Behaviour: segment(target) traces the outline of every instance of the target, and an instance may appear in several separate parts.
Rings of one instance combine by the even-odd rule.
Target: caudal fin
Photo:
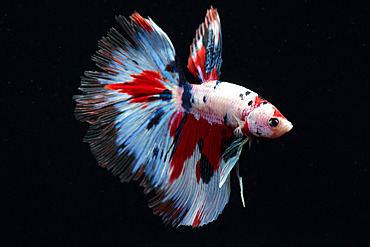
[[[167,164],[169,157],[161,156],[161,162],[155,157],[159,154],[166,152],[170,145],[170,139],[164,137],[169,136],[168,129],[170,118],[181,106],[177,95],[182,91],[181,87],[185,82],[178,63],[175,57],[175,51],[167,35],[150,19],[145,19],[136,13],[131,16],[130,21],[120,15],[116,18],[126,32],[127,38],[113,28],[99,43],[100,49],[93,59],[104,72],[95,72],[87,71],[82,79],[80,90],[84,93],[74,97],[77,103],[75,114],[80,121],[88,121],[91,125],[85,139],[90,145],[92,151],[100,165],[120,176],[122,181],[129,181],[134,178],[138,178],[146,168],[146,176],[150,183],[147,187],[161,184],[166,176],[167,167],[151,167],[146,164]]]

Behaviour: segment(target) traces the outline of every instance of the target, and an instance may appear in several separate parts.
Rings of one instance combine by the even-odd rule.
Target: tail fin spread
[[[80,89],[84,94],[73,97],[77,103],[75,113],[78,120],[90,122],[91,126],[84,140],[90,144],[92,152],[96,156],[98,163],[120,177],[123,182],[138,178],[146,170],[146,176],[150,183],[148,187],[162,184],[167,175],[169,165],[159,168],[155,166],[162,164],[168,164],[169,157],[155,158],[151,154],[166,153],[170,145],[171,140],[167,131],[171,115],[182,108],[178,96],[182,91],[181,87],[186,83],[175,55],[175,51],[171,42],[165,33],[150,19],[145,19],[136,13],[131,16],[131,22],[121,15],[116,18],[128,35],[128,40],[114,28],[99,43],[100,50],[92,58],[104,72],[86,72],[82,80]]]

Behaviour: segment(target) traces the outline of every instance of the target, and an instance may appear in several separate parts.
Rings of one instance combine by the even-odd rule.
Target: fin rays
[[[115,18],[127,33],[125,37],[113,27],[99,43],[99,50],[92,58],[103,71],[99,72],[87,71],[82,79],[80,90],[84,93],[73,97],[77,103],[75,114],[77,119],[91,124],[84,140],[90,144],[91,150],[99,165],[110,171],[124,182],[143,178],[141,184],[145,189],[145,194],[154,189],[157,194],[149,203],[154,212],[162,217],[164,222],[173,226],[190,225],[194,227],[201,226],[215,220],[223,210],[229,199],[230,191],[230,176],[221,169],[228,165],[232,168],[238,160],[244,142],[233,143],[231,149],[223,144],[224,139],[230,140],[232,133],[227,127],[212,125],[204,119],[196,119],[190,112],[191,86],[186,81],[172,44],[168,37],[150,18],[145,19],[135,12],[128,21],[123,15]],[[207,13],[206,20],[197,31],[191,50],[188,67],[193,74],[200,77],[204,81],[219,78],[221,63],[221,31],[220,21],[216,10],[212,8]],[[228,150],[222,157],[224,149]],[[186,155],[181,154],[185,149]]]

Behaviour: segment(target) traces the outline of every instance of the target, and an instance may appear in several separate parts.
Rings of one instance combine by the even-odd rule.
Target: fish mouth
[[[293,127],[293,124],[290,122],[286,120],[285,124],[283,125],[285,125],[284,130],[285,132],[289,132]]]
[[[281,123],[280,132],[283,134],[289,132],[293,127],[292,123],[286,119],[281,119]]]

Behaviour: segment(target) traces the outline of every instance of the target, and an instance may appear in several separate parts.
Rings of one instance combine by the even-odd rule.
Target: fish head
[[[261,104],[250,112],[245,121],[243,131],[245,135],[252,139],[272,139],[277,138],[281,136],[291,130],[293,126],[280,112],[277,108],[270,103],[264,100],[262,104]]]

